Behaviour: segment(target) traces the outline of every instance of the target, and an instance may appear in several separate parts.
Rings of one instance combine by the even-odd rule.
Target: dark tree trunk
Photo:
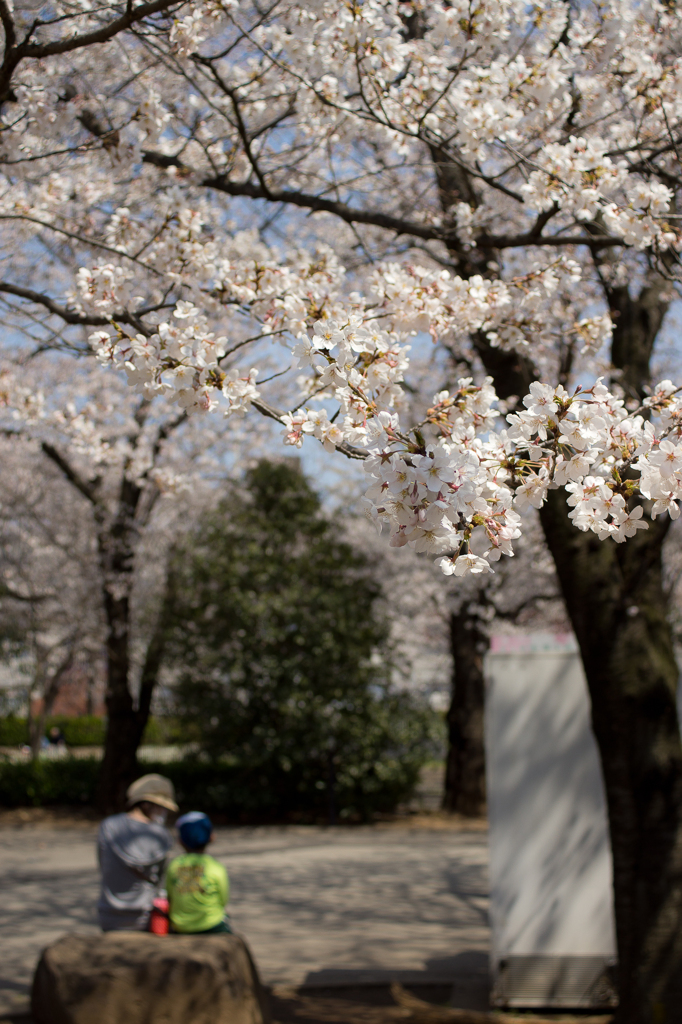
[[[485,813],[486,799],[485,776],[484,719],[485,688],[483,662],[490,643],[486,628],[477,614],[465,606],[459,612],[450,614],[450,642],[453,661],[452,692],[450,707],[447,716],[448,744],[442,809],[469,817],[479,817]]]
[[[139,715],[135,707],[129,685],[130,661],[129,642],[130,612],[128,592],[118,597],[105,583],[104,600],[106,623],[106,647],[107,669],[105,702],[107,713],[107,726],[103,759],[101,764],[97,800],[100,811],[106,814],[121,810],[125,804],[125,791],[138,772],[137,751],[144,726],[140,727]],[[118,579],[121,588],[129,586],[129,579]]]
[[[107,653],[108,665],[105,701],[107,713],[107,726],[103,759],[101,764],[97,798],[98,807],[102,813],[107,814],[121,810],[124,806],[126,789],[138,774],[137,750],[146,724],[135,707],[128,683],[129,673],[129,652],[128,619],[122,615],[107,619]],[[111,602],[119,605],[123,602]]]
[[[125,790],[140,773],[137,752],[149,720],[153,695],[163,658],[167,617],[171,598],[167,589],[156,626],[148,645],[141,673],[138,699],[136,705],[130,690],[129,626],[130,620],[129,599],[127,595],[117,600],[108,592],[105,597],[107,617],[107,649],[108,665],[106,703],[108,723],[98,791],[98,807],[104,813],[112,813],[125,807]]]
[[[152,692],[136,707],[130,687],[130,595],[132,588],[138,525],[135,518],[142,492],[138,485],[124,477],[121,484],[116,515],[112,523],[102,523],[98,536],[99,557],[103,582],[103,601],[106,625],[106,649],[107,671],[105,702],[108,721],[97,795],[98,809],[107,814],[123,809],[126,789],[138,774],[137,750],[147,723]]]
[[[649,528],[620,545],[578,532],[570,521],[563,491],[553,491],[540,517],[556,567],[567,609],[579,643],[590,695],[593,727],[600,753],[608,809],[614,876],[614,901],[619,969],[619,1024],[661,1024],[681,1019],[682,995],[682,750],[676,706],[678,674],[668,620],[668,599],[663,589],[662,548],[670,523],[667,516],[649,522]],[[641,399],[649,380],[650,359],[668,307],[666,281],[654,277],[635,298],[627,287],[604,288],[614,322],[612,360],[626,393]]]
[[[40,753],[45,729],[46,713],[44,707],[44,702],[41,698],[41,709],[33,715],[29,708],[28,729],[28,737],[32,760],[38,760]]]
[[[39,653],[36,657],[36,670],[33,681],[33,685],[29,691],[28,710],[28,738],[32,759],[36,761],[39,756],[44,729],[46,714],[44,692],[44,682],[46,671],[46,666],[42,657]],[[34,699],[39,703],[39,707],[34,713],[33,704]],[[36,692],[40,693],[40,698],[33,698],[32,694]]]
[[[682,1019],[682,748],[676,709],[677,673],[662,581],[661,549],[669,521],[661,519],[621,546],[578,531],[569,520],[563,491],[552,491],[540,517],[555,564],[566,604],[579,643],[591,700],[593,727],[600,753],[608,809],[614,872],[614,896],[619,968],[620,1007],[617,1020],[625,1024],[672,1022]]]
[[[140,773],[137,752],[149,720],[152,698],[162,658],[163,643],[159,625],[149,645],[141,676],[139,697],[136,706],[128,684],[129,673],[128,640],[127,635],[115,637],[110,629],[107,650],[110,659],[107,683],[106,703],[108,720],[98,791],[98,808],[106,814],[121,810],[125,805],[125,793],[130,784]],[[127,620],[121,619],[121,626],[127,625]]]

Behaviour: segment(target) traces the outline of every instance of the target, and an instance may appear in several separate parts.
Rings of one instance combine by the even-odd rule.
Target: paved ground
[[[266,983],[292,985],[334,985],[398,978],[405,983],[449,984],[463,973],[485,975],[489,937],[487,918],[487,844],[484,830],[418,828],[373,826],[354,828],[278,827],[219,829],[212,852],[227,865],[232,887],[231,912],[234,928],[247,938]],[[75,828],[1,827],[0,832],[0,1013],[25,1006],[31,974],[41,947],[67,931],[96,931],[94,910],[97,888],[93,825]]]

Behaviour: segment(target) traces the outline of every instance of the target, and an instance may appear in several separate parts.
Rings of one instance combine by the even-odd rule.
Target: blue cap
[[[193,811],[182,815],[176,822],[182,844],[190,850],[194,850],[203,847],[209,842],[213,829],[212,823],[209,817],[203,812]]]

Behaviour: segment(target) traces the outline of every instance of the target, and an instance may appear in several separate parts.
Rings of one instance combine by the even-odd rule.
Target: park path
[[[481,830],[387,827],[330,828],[295,826],[219,829],[211,852],[227,866],[231,881],[231,915],[234,928],[247,939],[266,984],[329,985],[385,980],[394,976],[406,982],[447,983],[463,971],[485,972],[489,938],[488,922],[487,835]],[[97,892],[94,827],[60,828],[0,828],[0,1014],[26,1005],[32,971],[41,948],[67,931],[97,931],[94,908]]]

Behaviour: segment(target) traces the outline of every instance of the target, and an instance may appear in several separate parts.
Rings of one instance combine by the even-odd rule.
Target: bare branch
[[[34,31],[44,23],[36,20],[22,42],[17,47],[15,33],[12,43],[6,46],[5,56],[0,73],[0,104],[9,98],[13,73],[24,58],[41,59],[49,56],[68,52],[85,47],[108,42],[118,34],[152,15],[183,4],[177,0],[152,0],[134,7],[129,2],[124,13],[98,29],[45,43],[30,43]],[[3,22],[7,38],[7,24],[0,8],[0,18]],[[9,10],[5,2],[2,2],[6,17],[9,17]]]
[[[410,235],[428,240],[433,239],[444,240],[448,235],[442,228],[419,223],[374,210],[355,209],[348,204],[293,190],[270,188],[264,190],[262,186],[252,183],[237,183],[230,181],[226,174],[205,178],[199,184],[232,196],[266,200],[273,203],[284,203],[317,212],[331,213],[348,224],[367,224],[385,228],[401,235]],[[178,158],[148,151],[143,154],[144,161],[160,168],[175,167],[182,171],[190,171]]]
[[[53,595],[45,594],[33,594],[25,595],[20,593],[4,582],[0,582],[0,599],[5,598],[9,598],[20,602],[27,603],[41,602],[49,599]]]
[[[184,6],[182,0],[152,0],[134,7],[128,3],[125,13],[101,28],[90,32],[43,44],[33,43],[26,43],[22,45],[21,57],[28,57],[40,59],[52,55],[64,53],[95,44],[101,44],[109,41],[116,35],[153,14],[161,12],[171,7],[179,7]]]
[[[119,249],[114,248],[87,236],[72,232],[46,221],[24,214],[4,214],[0,214],[0,220],[16,220],[29,222],[90,246],[109,252],[118,257],[130,260],[158,276],[162,276],[160,272],[135,257]]]
[[[41,444],[41,448],[44,454],[55,463],[69,482],[92,504],[96,506],[98,502],[95,488],[79,474],[64,456],[49,442],[43,441]]]
[[[74,310],[60,305],[48,296],[33,290],[14,285],[8,282],[0,282],[0,292],[17,296],[44,307],[50,312],[60,317],[65,323],[75,325],[103,326],[109,324],[112,318],[126,322],[130,322],[127,313],[116,314],[112,317],[92,316],[79,313]]]
[[[488,596],[488,602],[492,607],[495,613],[496,618],[514,622],[516,622],[521,613],[528,608],[538,603],[545,601],[553,601],[561,598],[557,590],[549,593],[534,594],[523,600],[510,609],[501,609],[492,597]]]
[[[439,226],[422,224],[378,210],[366,210],[356,209],[345,203],[293,190],[271,188],[250,182],[244,183],[233,183],[225,174],[205,178],[199,184],[232,196],[259,199],[274,203],[284,203],[317,212],[328,212],[350,225],[367,224],[393,231],[398,235],[406,235],[427,240],[440,240],[447,243],[451,236],[451,232]],[[624,244],[622,238],[609,235],[570,235],[542,236],[539,231],[550,218],[552,211],[547,215],[540,215],[531,232],[514,235],[481,235],[475,240],[479,249],[503,249],[533,245],[548,246],[584,245],[594,249]],[[142,157],[147,162],[162,168],[174,166],[181,170],[189,170],[177,157],[146,151]]]
[[[551,246],[584,245],[595,249],[613,246],[625,246],[624,240],[616,236],[606,235],[562,235],[550,236],[536,235],[532,232],[516,235],[484,235],[477,237],[476,242],[479,249],[500,249],[529,246]]]
[[[284,413],[276,409],[261,399],[255,399],[251,404],[263,415],[280,423],[284,423],[283,417]],[[369,456],[369,453],[345,442],[336,446],[338,451],[350,459],[363,460]]]

